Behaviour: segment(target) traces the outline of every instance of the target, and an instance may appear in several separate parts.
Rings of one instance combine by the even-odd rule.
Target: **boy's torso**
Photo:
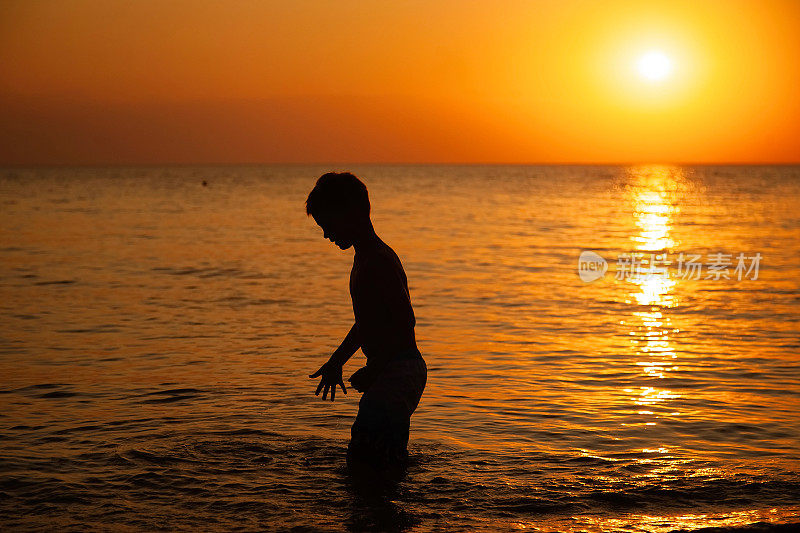
[[[350,278],[350,290],[356,323],[358,327],[362,350],[367,357],[368,361],[388,359],[401,352],[416,348],[414,331],[415,319],[408,288],[406,276],[401,263],[396,253],[381,240],[373,245],[356,252]]]

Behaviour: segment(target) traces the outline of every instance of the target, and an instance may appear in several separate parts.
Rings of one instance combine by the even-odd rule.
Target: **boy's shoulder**
[[[364,262],[368,263],[376,267],[384,267],[401,266],[401,262],[396,252],[387,243],[381,243],[381,244],[366,251],[363,258]]]
[[[403,268],[399,257],[395,252],[388,244],[382,243],[381,244],[363,251],[354,257],[354,268],[365,271],[377,271],[398,270],[402,272]]]

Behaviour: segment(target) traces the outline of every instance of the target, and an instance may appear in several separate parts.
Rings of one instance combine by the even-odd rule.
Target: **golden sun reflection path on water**
[[[628,172],[630,201],[638,234],[632,235],[633,250],[628,254],[635,268],[630,268],[625,278],[629,285],[629,293],[625,303],[636,306],[629,321],[630,348],[636,364],[646,378],[662,379],[679,370],[673,338],[678,331],[673,325],[670,310],[677,305],[673,290],[677,282],[669,277],[668,251],[677,244],[671,237],[671,216],[678,211],[676,190],[684,177],[680,168],[660,166],[632,167]],[[681,396],[670,389],[654,386],[642,386],[637,389],[626,389],[636,407],[636,414],[647,417],[646,421],[636,424],[654,427],[662,414],[669,411],[669,402]],[[669,448],[663,445],[657,449],[663,454]],[[678,416],[680,412],[670,411],[669,416]]]

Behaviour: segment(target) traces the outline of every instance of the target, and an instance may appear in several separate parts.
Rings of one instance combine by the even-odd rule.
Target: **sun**
[[[641,77],[649,81],[660,81],[666,79],[672,73],[672,61],[667,55],[660,51],[656,50],[651,50],[640,56],[637,62],[637,69]]]

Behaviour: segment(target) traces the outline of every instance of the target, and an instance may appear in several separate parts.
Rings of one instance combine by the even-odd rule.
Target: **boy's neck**
[[[368,221],[363,227],[362,231],[353,242],[355,253],[359,253],[371,248],[382,242],[374,230],[371,221]]]

